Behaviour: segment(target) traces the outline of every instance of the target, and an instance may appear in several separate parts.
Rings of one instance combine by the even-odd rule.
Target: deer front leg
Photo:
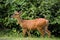
[[[23,36],[25,37],[27,30],[28,29],[23,29]]]
[[[30,36],[31,38],[30,30],[27,31],[29,37]]]

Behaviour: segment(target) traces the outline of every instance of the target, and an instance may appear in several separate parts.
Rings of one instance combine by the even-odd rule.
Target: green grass
[[[6,30],[8,31],[4,30],[6,31],[0,31],[0,40],[60,40],[60,38],[57,37],[57,38],[53,36],[50,38],[47,37],[47,36],[43,38],[44,37],[38,37],[34,36],[30,37],[23,37],[21,32],[19,35],[17,32],[10,31]]]
[[[32,37],[34,38],[30,37],[25,37],[27,38],[21,37],[0,37],[0,40],[60,40],[60,38],[54,38],[56,37],[52,38],[46,38],[48,37],[43,38],[43,37],[38,38]]]

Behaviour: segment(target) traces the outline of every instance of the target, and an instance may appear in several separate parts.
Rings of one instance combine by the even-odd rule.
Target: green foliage
[[[49,20],[51,25],[49,27],[50,30],[54,32],[57,32],[58,31],[59,32],[60,28],[59,26],[60,26],[60,0],[2,0],[0,1],[0,24],[3,28],[12,28],[13,30],[16,30],[16,29],[13,29],[13,27],[15,28],[18,28],[16,27],[17,26],[16,20],[11,18],[11,16],[14,13],[15,10],[17,10],[17,11],[22,11],[22,15],[21,16],[23,19],[29,19],[31,20],[36,18],[40,18],[40,17],[45,18]],[[54,26],[56,26],[56,28]],[[54,24],[57,24],[57,25]],[[51,29],[54,28],[54,29]],[[14,26],[12,27],[12,26]],[[52,27],[50,28],[50,27]]]

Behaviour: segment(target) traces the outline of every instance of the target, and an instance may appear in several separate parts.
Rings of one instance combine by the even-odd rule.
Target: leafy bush
[[[14,12],[15,10],[20,11],[22,11],[22,13],[21,17],[24,19],[28,19],[32,20],[30,19],[40,18],[40,17],[48,19],[50,22],[49,30],[51,30],[52,34],[57,33],[55,35],[58,33],[60,33],[59,29],[60,31],[60,26],[59,28],[60,24],[60,3],[59,5],[60,1],[58,0],[1,0],[0,3],[0,24],[2,29],[2,27],[5,28],[10,28],[11,30],[11,27],[14,31],[16,29],[13,29],[14,27],[17,28],[16,25],[17,27],[16,20],[11,18],[11,16]],[[13,26],[13,27],[12,28],[12,26]]]

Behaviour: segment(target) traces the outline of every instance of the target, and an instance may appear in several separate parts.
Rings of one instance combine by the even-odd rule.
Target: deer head
[[[10,17],[15,18],[19,18],[21,14],[21,11],[17,12],[19,11],[15,11],[13,15]]]
[[[20,16],[21,15],[21,11],[17,12],[19,11],[15,11],[13,15],[11,17],[16,19],[17,20],[17,24],[20,24],[22,20]]]

